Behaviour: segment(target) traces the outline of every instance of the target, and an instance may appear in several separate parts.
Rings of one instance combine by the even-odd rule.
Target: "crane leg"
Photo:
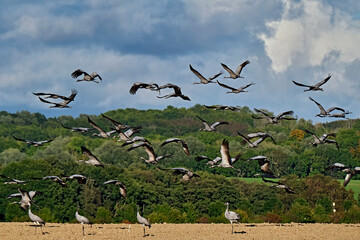
[[[41,231],[43,235],[45,234],[42,229],[42,225],[40,225]]]
[[[231,222],[232,230],[232,235],[233,233],[233,224]]]
[[[82,222],[81,226],[82,224],[82,228],[83,236],[85,235],[84,230],[84,224]]]
[[[143,226],[143,229],[144,233],[143,237],[146,237],[145,230],[145,226]]]

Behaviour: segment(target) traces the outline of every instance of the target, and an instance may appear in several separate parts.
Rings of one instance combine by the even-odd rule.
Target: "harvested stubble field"
[[[145,239],[163,240],[176,239],[205,239],[210,240],[229,239],[278,239],[324,239],[328,240],[332,239],[337,240],[345,239],[349,240],[354,239],[359,239],[360,233],[360,224],[303,224],[293,223],[289,224],[234,224],[234,234],[231,234],[231,224],[154,224],[150,230],[146,227],[146,233],[149,234]],[[98,239],[144,239],[142,226],[138,224],[95,224],[91,227],[85,226],[85,235],[83,238],[80,224],[63,224],[49,223],[44,229],[45,235],[41,234],[40,228],[35,228],[30,222],[24,223],[0,223],[0,237],[2,240],[15,239],[62,239]]]

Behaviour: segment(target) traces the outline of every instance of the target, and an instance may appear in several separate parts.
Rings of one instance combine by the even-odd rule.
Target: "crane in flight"
[[[230,78],[234,79],[241,78],[245,78],[241,76],[240,75],[244,67],[250,63],[250,62],[251,61],[247,60],[245,61],[241,64],[238,67],[235,72],[226,65],[222,63],[221,64],[224,69],[228,72],[230,76],[228,77],[223,77],[226,78]]]
[[[93,72],[90,74],[80,69],[76,69],[71,75],[71,77],[75,79],[80,76],[83,75],[84,75],[82,79],[77,79],[77,82],[83,81],[99,83],[99,81],[94,78],[98,78],[101,82],[102,80],[102,79],[100,75],[95,72]]]
[[[202,84],[215,83],[217,82],[211,81],[215,79],[222,74],[222,72],[218,73],[211,77],[207,78],[206,78],[191,66],[191,64],[189,64],[190,70],[199,78],[200,82],[195,82],[192,84]]]
[[[314,85],[308,85],[296,82],[297,81],[291,81],[296,85],[302,87],[306,87],[309,89],[305,89],[304,92],[309,91],[323,91],[322,87],[321,89],[320,87],[324,84],[330,79],[332,75],[329,74],[328,77],[327,77],[323,80]]]

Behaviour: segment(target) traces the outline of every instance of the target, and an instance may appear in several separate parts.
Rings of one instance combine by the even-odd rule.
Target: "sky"
[[[169,105],[188,108],[196,104],[246,106],[250,108],[266,109],[276,114],[293,109],[296,116],[317,122],[332,121],[337,119],[315,117],[319,112],[317,106],[309,100],[310,96],[327,108],[337,106],[353,112],[348,117],[359,118],[360,86],[359,76],[360,61],[360,2],[356,0],[332,1],[316,0],[159,0],[155,1],[141,0],[124,1],[108,0],[21,1],[4,0],[0,9],[0,110],[14,113],[23,110],[41,113],[48,117],[66,115],[97,114],[121,108],[154,109],[164,109]],[[198,79],[189,69],[189,63],[207,78],[223,70],[221,62],[233,69],[246,60],[251,62],[242,71],[243,79],[226,79],[226,72],[218,78],[219,82],[236,88],[254,82],[247,92],[238,94],[226,94],[227,90],[216,84],[193,85]],[[181,87],[183,94],[189,96],[192,101],[185,101],[179,98],[159,99],[156,92],[141,89],[133,96],[128,92],[134,82],[156,83],[160,85],[172,83]],[[51,108],[36,97],[32,92],[49,92],[69,96],[72,89],[78,89],[78,94],[68,109]],[[89,73],[96,72],[104,79],[101,83],[78,82],[70,76],[75,69],[81,69]],[[314,84],[326,78],[331,73],[331,78],[323,87],[324,91],[304,92],[304,88],[294,85],[292,80],[306,84]],[[165,89],[162,94],[172,93],[170,89]]]

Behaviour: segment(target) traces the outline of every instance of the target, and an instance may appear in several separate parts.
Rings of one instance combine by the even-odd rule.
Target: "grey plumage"
[[[165,168],[158,168],[156,169],[163,170],[169,170],[173,171],[173,175],[181,175],[183,181],[189,181],[191,178],[196,177],[200,177],[200,176],[189,170],[185,168],[180,167],[176,167],[174,168],[167,169]]]
[[[237,94],[243,92],[247,92],[249,91],[245,91],[245,89],[253,85],[255,85],[255,83],[251,83],[244,86],[238,88],[234,88],[227,85],[219,82],[220,81],[217,81],[218,85],[221,85],[219,86],[232,90],[227,92],[228,93],[233,93]]]
[[[264,173],[265,173],[267,177],[277,178],[276,177],[276,176],[272,171],[270,168],[270,163],[269,159],[265,156],[260,156],[260,155],[248,159],[245,161],[254,161],[252,160],[258,161],[259,167],[260,165],[260,170]]]
[[[77,221],[81,223],[82,228],[83,236],[85,236],[84,229],[84,224],[91,224],[89,220],[84,216],[80,215],[78,212],[79,208],[77,208],[77,210],[75,214],[75,217]]]
[[[202,75],[189,64],[189,67],[192,72],[199,78],[200,82],[195,82],[192,84],[202,84],[215,83],[215,82],[211,80],[214,80],[215,79],[222,74],[222,72],[218,73],[211,77],[207,78],[206,78]]]
[[[57,176],[44,176],[46,177],[38,178],[34,178],[32,179],[39,180],[52,180],[54,182],[58,184],[62,187],[67,187],[67,185],[62,179]]]
[[[114,130],[106,132],[94,122],[88,117],[88,121],[90,125],[94,127],[94,128],[98,130],[98,133],[94,133],[92,134],[93,136],[97,136],[105,138],[110,138],[112,134],[117,132],[118,131]]]
[[[165,145],[173,142],[177,142],[182,144],[182,147],[185,153],[185,154],[189,156],[190,154],[188,146],[185,141],[179,138],[171,138],[166,140],[159,146],[161,147],[165,146]]]
[[[45,234],[42,229],[43,224],[45,227],[45,222],[38,216],[32,213],[31,210],[31,205],[29,205],[28,214],[29,217],[31,221],[35,224],[40,226],[42,233],[43,234]]]
[[[149,229],[151,228],[151,224],[149,220],[141,216],[139,212],[139,207],[137,204],[137,220],[141,225],[142,223],[144,234],[143,236],[145,237],[146,236],[145,231],[145,226],[149,227]]]
[[[217,157],[211,160],[209,157],[205,156],[201,155],[203,156],[198,156],[194,159],[197,161],[208,160],[206,164],[207,165],[214,166],[219,163],[222,159],[221,157]]]
[[[60,123],[63,128],[71,130],[71,132],[80,132],[85,133],[83,132],[88,132],[93,129],[95,128],[78,127],[67,127],[65,126],[61,123]]]
[[[68,97],[57,95],[58,96],[62,99],[63,99],[63,101],[58,103],[54,102],[51,102],[40,97],[38,97],[41,101],[45,103],[52,104],[50,107],[51,108],[71,108],[71,107],[67,105],[74,100],[76,95],[77,95],[78,91],[76,89],[72,89],[71,91],[71,95]]]
[[[115,130],[119,131],[130,128],[130,126],[120,123],[120,122],[113,119],[107,116],[102,113],[101,114],[102,118],[103,117],[112,123]]]
[[[24,139],[18,138],[14,136],[13,137],[14,139],[20,141],[22,141],[28,144],[36,147],[41,146],[42,146],[46,143],[48,143],[54,140],[52,139],[40,141],[33,141]]]
[[[123,147],[128,145],[131,144],[138,142],[144,142],[148,144],[151,144],[148,140],[143,137],[139,136],[136,136],[130,139],[125,141],[121,146]]]
[[[10,180],[11,181],[3,182],[3,184],[24,184],[28,182],[29,181],[26,181],[15,179],[2,175],[0,175],[0,177],[5,178]]]
[[[315,147],[320,144],[330,143],[331,144],[335,144],[335,145],[339,151],[339,146],[337,142],[335,140],[329,139],[327,138],[330,136],[334,137],[337,135],[334,133],[326,133],[319,137],[312,132],[308,131],[310,130],[305,129],[305,131],[313,136],[314,140],[311,144],[312,145]]]
[[[84,175],[78,174],[74,174],[70,176],[62,176],[63,179],[73,179],[78,180],[76,181],[80,184],[86,184],[87,180],[87,179]]]
[[[39,194],[41,194],[37,191],[31,191],[27,192],[20,188],[18,188],[19,193],[15,193],[8,196],[7,198],[9,199],[15,197],[19,197],[21,198],[19,202],[12,202],[21,205],[19,206],[25,210],[26,210],[27,207],[34,202],[34,197]]]
[[[231,211],[229,211],[229,203],[227,202],[225,203],[226,207],[226,210],[224,214],[226,219],[228,219],[230,221],[232,228],[232,235],[233,233],[233,222],[237,223],[240,219],[240,215],[235,212]]]
[[[356,167],[352,169],[341,163],[335,163],[326,168],[328,169],[326,170],[333,170],[331,171],[341,170],[341,171],[346,173],[344,181],[343,186],[346,187],[350,181],[353,175],[360,174],[360,167]]]
[[[179,86],[169,83],[164,85],[163,85],[159,87],[159,89],[172,88],[174,91],[175,92],[167,95],[161,96],[156,96],[159,98],[164,98],[166,99],[172,97],[179,97],[183,99],[184,100],[190,101],[190,99],[189,97],[182,94],[181,89]]]
[[[239,65],[235,72],[234,72],[226,65],[222,63],[221,64],[224,69],[229,73],[229,77],[223,77],[226,78],[233,78],[231,79],[244,78],[241,76],[240,75],[244,67],[250,63],[250,61],[248,60],[244,61],[243,63]]]
[[[71,77],[75,79],[80,76],[83,75],[84,75],[82,79],[77,79],[77,82],[83,81],[99,83],[100,82],[94,79],[97,78],[101,81],[102,81],[102,79],[100,75],[95,72],[93,72],[90,74],[80,69],[76,69],[71,75]]]
[[[127,189],[126,185],[122,182],[118,180],[110,180],[103,182],[102,185],[112,184],[116,186],[119,186],[120,193],[123,198],[126,199],[127,197]]]
[[[308,87],[308,89],[305,89],[304,92],[309,91],[323,91],[323,89],[319,87],[321,86],[327,82],[331,77],[330,73],[327,77],[323,80],[314,85],[307,85],[293,81],[294,84],[302,87]]]
[[[274,139],[270,134],[261,132],[253,133],[249,134],[246,136],[241,133],[238,131],[237,130],[238,135],[240,135],[247,144],[248,142],[248,147],[253,148],[257,147],[257,146],[267,138],[269,138],[276,144],[275,140]],[[249,141],[253,138],[259,138],[253,142]]]
[[[160,89],[158,85],[158,84],[151,82],[152,83],[135,82],[132,86],[129,91],[131,93],[129,94],[135,95],[138,90],[138,89],[142,88],[144,89],[148,89],[152,91],[158,91],[160,94]]]
[[[253,115],[251,116],[255,119],[264,119],[268,120],[268,123],[266,124],[275,124],[279,123],[280,120],[297,120],[297,119],[290,116],[294,114],[294,112],[292,111],[286,111],[279,114],[275,116],[272,116],[264,111],[254,108],[255,111],[262,114],[264,116],[255,116]]]
[[[226,105],[212,105],[210,106],[206,105],[202,105],[206,108],[216,110],[224,110],[239,111],[242,109],[237,107]]]
[[[286,193],[294,194],[295,193],[293,189],[288,186],[287,184],[277,181],[270,180],[266,179],[263,177],[262,176],[262,180],[267,183],[275,183],[269,187],[274,187],[278,188],[285,189]]]
[[[86,148],[87,147],[81,146],[82,153],[89,159],[86,161],[82,160],[78,160],[78,162],[83,162],[87,164],[94,165],[92,166],[104,167],[104,165],[100,162],[96,156],[91,153],[91,151]]]
[[[346,111],[342,108],[338,107],[334,107],[328,108],[326,111],[324,108],[321,104],[314,100],[313,98],[309,97],[309,99],[315,103],[318,107],[320,111],[320,113],[315,115],[315,116],[322,117],[335,117],[338,115],[335,113],[332,114],[330,113],[336,110],[340,111],[341,113],[339,114],[342,114],[337,116],[344,116],[345,118],[345,114],[349,114],[352,112]]]
[[[225,121],[220,121],[220,122],[218,121],[214,123],[211,125],[200,117],[201,116],[197,116],[202,122],[204,124],[204,128],[199,130],[209,131],[207,132],[215,131],[217,126],[222,125],[227,125],[230,123]]]
[[[220,150],[221,158],[221,163],[217,165],[212,165],[210,168],[216,167],[231,168],[237,171],[241,171],[237,169],[232,165],[241,157],[241,154],[237,155],[235,158],[231,158],[229,152],[229,144],[228,140],[224,139],[223,140]]]
[[[133,138],[131,138],[135,133],[139,133],[142,128],[143,127],[140,126],[136,127],[132,127],[125,131],[126,132],[121,131],[117,131],[119,132],[118,138],[119,136],[119,140],[117,141],[129,141]]]

